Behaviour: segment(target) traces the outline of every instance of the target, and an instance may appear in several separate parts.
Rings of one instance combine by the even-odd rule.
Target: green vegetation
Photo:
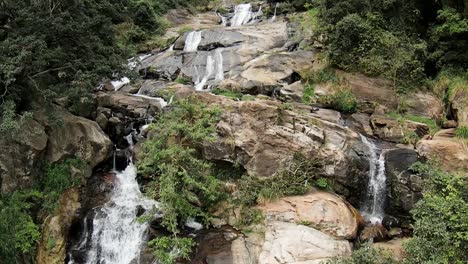
[[[44,170],[45,177],[39,182],[35,188],[17,191],[0,197],[0,255],[6,263],[17,263],[19,258],[28,257],[33,256],[36,244],[40,237],[40,226],[39,221],[33,217],[40,212],[48,214],[54,212],[60,197],[63,191],[77,184],[81,181],[71,173],[74,169],[79,170],[83,169],[83,163],[77,159],[70,159],[60,163],[46,166]]]
[[[217,88],[212,90],[212,93],[216,95],[220,95],[224,96],[237,100],[237,99],[241,99],[243,96],[243,94],[239,92],[232,91],[226,90],[222,90]]]
[[[416,205],[412,212],[413,217],[415,221],[413,225],[414,231],[414,236],[407,244],[405,248],[408,254],[407,263],[466,263],[468,259],[466,252],[468,252],[468,185],[467,178],[460,175],[447,173],[432,165],[420,163],[415,163],[412,167],[413,172],[419,174],[422,178],[426,180],[424,188],[423,198]]]
[[[267,178],[252,177],[247,175],[241,178],[238,183],[239,191],[236,197],[236,201],[239,205],[250,206],[259,203],[263,203],[267,201],[275,200],[284,196],[299,195],[304,194],[312,188],[315,182],[314,179],[319,179],[322,174],[323,166],[322,162],[317,158],[307,158],[302,154],[296,153],[291,161],[285,161],[282,169],[279,170],[274,176]]]
[[[396,264],[397,262],[392,258],[391,254],[388,253],[380,249],[373,248],[371,244],[365,244],[358,249],[353,251],[351,257],[345,257],[335,258],[324,263],[328,264]]]
[[[456,136],[463,139],[468,139],[468,127],[466,126],[461,126],[457,128],[455,132]]]
[[[320,98],[320,101],[326,105],[334,109],[344,113],[353,113],[357,111],[358,106],[358,102],[356,96],[348,89],[342,89],[337,92],[331,95]]]
[[[164,237],[159,237],[150,241],[148,244],[153,250],[153,255],[157,257],[158,263],[166,264],[170,264],[175,263],[177,259],[183,259],[188,260],[193,247],[195,246],[195,242],[190,238],[175,237],[171,237],[163,236]]]
[[[311,84],[306,84],[304,88],[302,99],[302,102],[306,104],[309,103],[311,103],[313,99],[315,94],[314,90],[314,86]]]
[[[155,249],[156,255],[161,255],[172,245],[181,243],[186,247],[192,244],[180,239],[178,236],[181,232],[180,228],[188,218],[199,219],[206,224],[210,216],[209,212],[223,196],[219,180],[213,175],[212,164],[201,158],[200,153],[203,144],[215,140],[215,125],[218,121],[220,113],[218,109],[196,102],[196,97],[176,102],[176,108],[160,117],[159,121],[151,125],[155,135],[143,144],[144,151],[139,163],[139,170],[152,181],[146,188],[147,194],[160,202],[164,213],[162,224],[171,234],[171,239],[151,241]],[[166,256],[169,260],[175,256]]]
[[[258,209],[254,209],[246,207],[241,207],[240,216],[240,220],[236,223],[236,227],[244,230],[245,231],[249,231],[248,227],[252,225],[259,224],[261,224],[264,220],[264,216],[262,210]]]
[[[468,40],[467,36],[468,28],[467,8],[462,1],[427,2],[420,0],[371,1],[349,0],[321,0],[311,6],[318,9],[318,31],[323,33],[328,55],[331,65],[349,71],[357,71],[374,76],[382,76],[393,81],[393,86],[402,92],[424,82],[427,73],[432,73],[446,67],[453,67],[466,68]]]
[[[185,77],[180,76],[176,78],[175,82],[180,84],[184,84],[185,85],[190,83],[191,82],[190,79],[189,79]]]
[[[81,178],[73,176],[73,170],[83,171],[85,165],[83,161],[79,159],[75,158],[76,159],[68,159],[61,163],[51,164],[53,165],[47,165],[45,171],[45,177],[42,181],[41,189],[43,193],[43,202],[42,207],[50,213],[54,213],[57,207],[59,199],[61,195],[65,190],[78,185],[81,184]]]

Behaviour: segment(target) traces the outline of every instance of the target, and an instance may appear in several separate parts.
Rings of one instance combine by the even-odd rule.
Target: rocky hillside
[[[101,84],[90,99],[83,97],[81,107],[70,113],[65,100],[56,99],[51,110],[35,110],[26,122],[21,122],[16,136],[1,138],[4,151],[0,155],[0,183],[2,196],[32,188],[54,175],[53,164],[67,164],[64,177],[75,180],[73,184],[56,183],[64,188],[52,198],[39,198],[53,200],[53,210],[33,208],[36,223],[42,224],[34,238],[38,241],[34,256],[25,254],[15,260],[19,263],[151,263],[158,259],[162,263],[323,263],[339,257],[348,257],[363,244],[371,242],[373,247],[388,250],[397,262],[405,256],[402,243],[414,235],[414,219],[411,213],[425,192],[425,174],[413,169],[413,164],[438,162],[443,170],[466,178],[468,169],[467,139],[459,136],[460,129],[468,126],[468,92],[466,87],[442,99],[437,90],[415,89],[404,94],[397,91],[393,80],[350,72],[330,66],[322,39],[311,33],[304,22],[310,14],[288,4],[262,2],[238,5],[224,1],[216,11],[191,12],[186,9],[173,9],[164,16],[171,26],[161,38],[168,45],[130,59],[128,67],[137,78],[119,77]],[[67,162],[72,159],[80,160],[79,165]],[[450,85],[438,79],[438,86]],[[40,190],[47,194],[48,184]]]

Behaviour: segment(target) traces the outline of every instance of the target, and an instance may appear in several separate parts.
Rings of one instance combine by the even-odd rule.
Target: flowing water
[[[369,170],[368,175],[369,177],[367,193],[367,199],[362,211],[364,217],[373,224],[377,223],[381,223],[384,215],[384,207],[386,191],[386,183],[385,160],[384,151],[377,148],[377,146],[372,142],[368,140],[365,136],[361,135],[362,142],[365,144],[368,149],[369,153]]]
[[[155,201],[145,198],[140,192],[136,178],[136,168],[131,162],[124,171],[116,173],[115,186],[111,196],[110,201],[100,208],[96,210],[96,214],[93,220],[93,231],[91,237],[91,248],[88,253],[86,263],[118,264],[139,263],[139,258],[140,252],[146,231],[148,227],[148,223],[139,223],[137,220],[137,211],[140,206],[147,210],[151,210],[159,205]]]
[[[185,41],[184,51],[189,52],[196,52],[201,41],[201,31],[193,31],[189,33],[188,34]]]
[[[276,3],[274,11],[274,14],[272,18],[271,17],[271,22],[274,22],[276,20],[277,14],[277,9],[279,5],[279,3]]]
[[[252,10],[252,6],[249,2],[248,4],[241,4],[236,6],[234,15],[231,20],[231,26],[240,26],[246,24],[250,21],[251,21],[255,14]]]
[[[223,57],[222,53],[224,48],[218,48],[208,54],[206,64],[205,71],[202,75],[198,72],[198,68],[200,67],[194,66],[195,72],[194,81],[196,91],[200,91],[204,90],[209,80],[214,78],[214,81],[217,82],[224,80]]]

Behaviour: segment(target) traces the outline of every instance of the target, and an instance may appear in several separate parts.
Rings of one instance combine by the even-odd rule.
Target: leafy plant
[[[311,103],[311,102],[313,99],[315,93],[314,90],[314,86],[311,84],[306,84],[304,88],[302,99],[302,102],[308,104],[306,103]]]
[[[327,178],[321,177],[319,178],[315,181],[315,186],[321,189],[328,189],[330,187]]]
[[[177,259],[183,259],[188,260],[192,251],[192,249],[196,244],[192,238],[184,237],[173,237],[163,236],[152,240],[148,242],[148,246],[153,249],[153,255],[157,257],[158,263],[167,264],[171,264],[175,263]]]
[[[352,252],[351,256],[347,257],[338,257],[331,260],[324,262],[327,264],[395,264],[397,263],[388,252],[386,252],[380,249],[375,248],[370,244],[365,244],[358,249]]]
[[[461,126],[457,128],[455,132],[456,136],[460,138],[467,139],[468,139],[468,127],[466,126]]]
[[[175,82],[181,84],[189,84],[190,82],[190,80],[189,79],[182,76],[180,76],[176,78]]]
[[[321,102],[330,107],[341,112],[348,113],[353,113],[357,111],[358,106],[358,102],[356,97],[350,90],[346,89],[343,89],[331,95],[327,96],[321,99]]]
[[[407,263],[464,263],[468,261],[468,257],[466,253],[468,250],[468,198],[466,194],[468,191],[468,184],[466,176],[448,173],[432,165],[418,162],[411,167],[412,171],[425,179],[423,197],[416,205],[412,212],[413,217],[415,221],[413,226],[414,230],[413,238],[404,246],[408,254]]]
[[[217,88],[212,90],[212,93],[216,95],[220,95],[232,98],[233,99],[240,100],[243,96],[243,94],[239,92],[237,92],[226,90],[222,90]]]
[[[283,163],[283,168],[279,170],[276,174],[268,178],[262,178],[247,176],[243,176],[238,183],[239,190],[236,196],[236,202],[241,205],[249,206],[258,203],[274,200],[284,196],[299,195],[306,193],[314,185],[314,179],[320,177],[323,165],[320,159],[313,157],[307,157],[297,152],[292,159],[288,160]]]

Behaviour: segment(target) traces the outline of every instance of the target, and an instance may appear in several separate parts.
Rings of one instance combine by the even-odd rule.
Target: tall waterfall
[[[120,264],[139,263],[139,257],[144,239],[145,233],[148,227],[148,223],[139,223],[137,220],[137,211],[140,206],[147,210],[151,210],[158,206],[157,202],[146,198],[140,192],[136,179],[137,169],[131,162],[124,171],[116,173],[115,185],[109,201],[100,208],[96,209],[96,213],[92,223],[93,229],[90,239],[90,243],[91,247],[87,255],[86,263],[93,264],[100,263],[111,264]],[[75,263],[73,259],[69,263]]]
[[[259,10],[257,12],[253,12],[252,10],[252,6],[249,2],[248,4],[241,4],[236,6],[234,11],[234,15],[231,20],[231,26],[241,26],[250,22],[252,23],[256,21],[257,17],[262,15],[263,14],[260,6]]]
[[[274,14],[272,18],[271,17],[271,22],[274,22],[276,20],[277,14],[277,9],[279,5],[279,3],[276,3],[274,11]]]
[[[366,145],[369,151],[369,170],[368,174],[369,178],[367,192],[367,199],[364,205],[363,212],[363,216],[369,221],[374,224],[382,222],[384,215],[384,207],[386,191],[386,181],[385,160],[384,151],[377,148],[375,144],[369,141],[365,136],[361,135],[362,142]]]
[[[189,52],[193,52],[197,51],[199,45],[201,41],[201,31],[193,31],[189,33],[188,34],[185,41],[184,51]]]

